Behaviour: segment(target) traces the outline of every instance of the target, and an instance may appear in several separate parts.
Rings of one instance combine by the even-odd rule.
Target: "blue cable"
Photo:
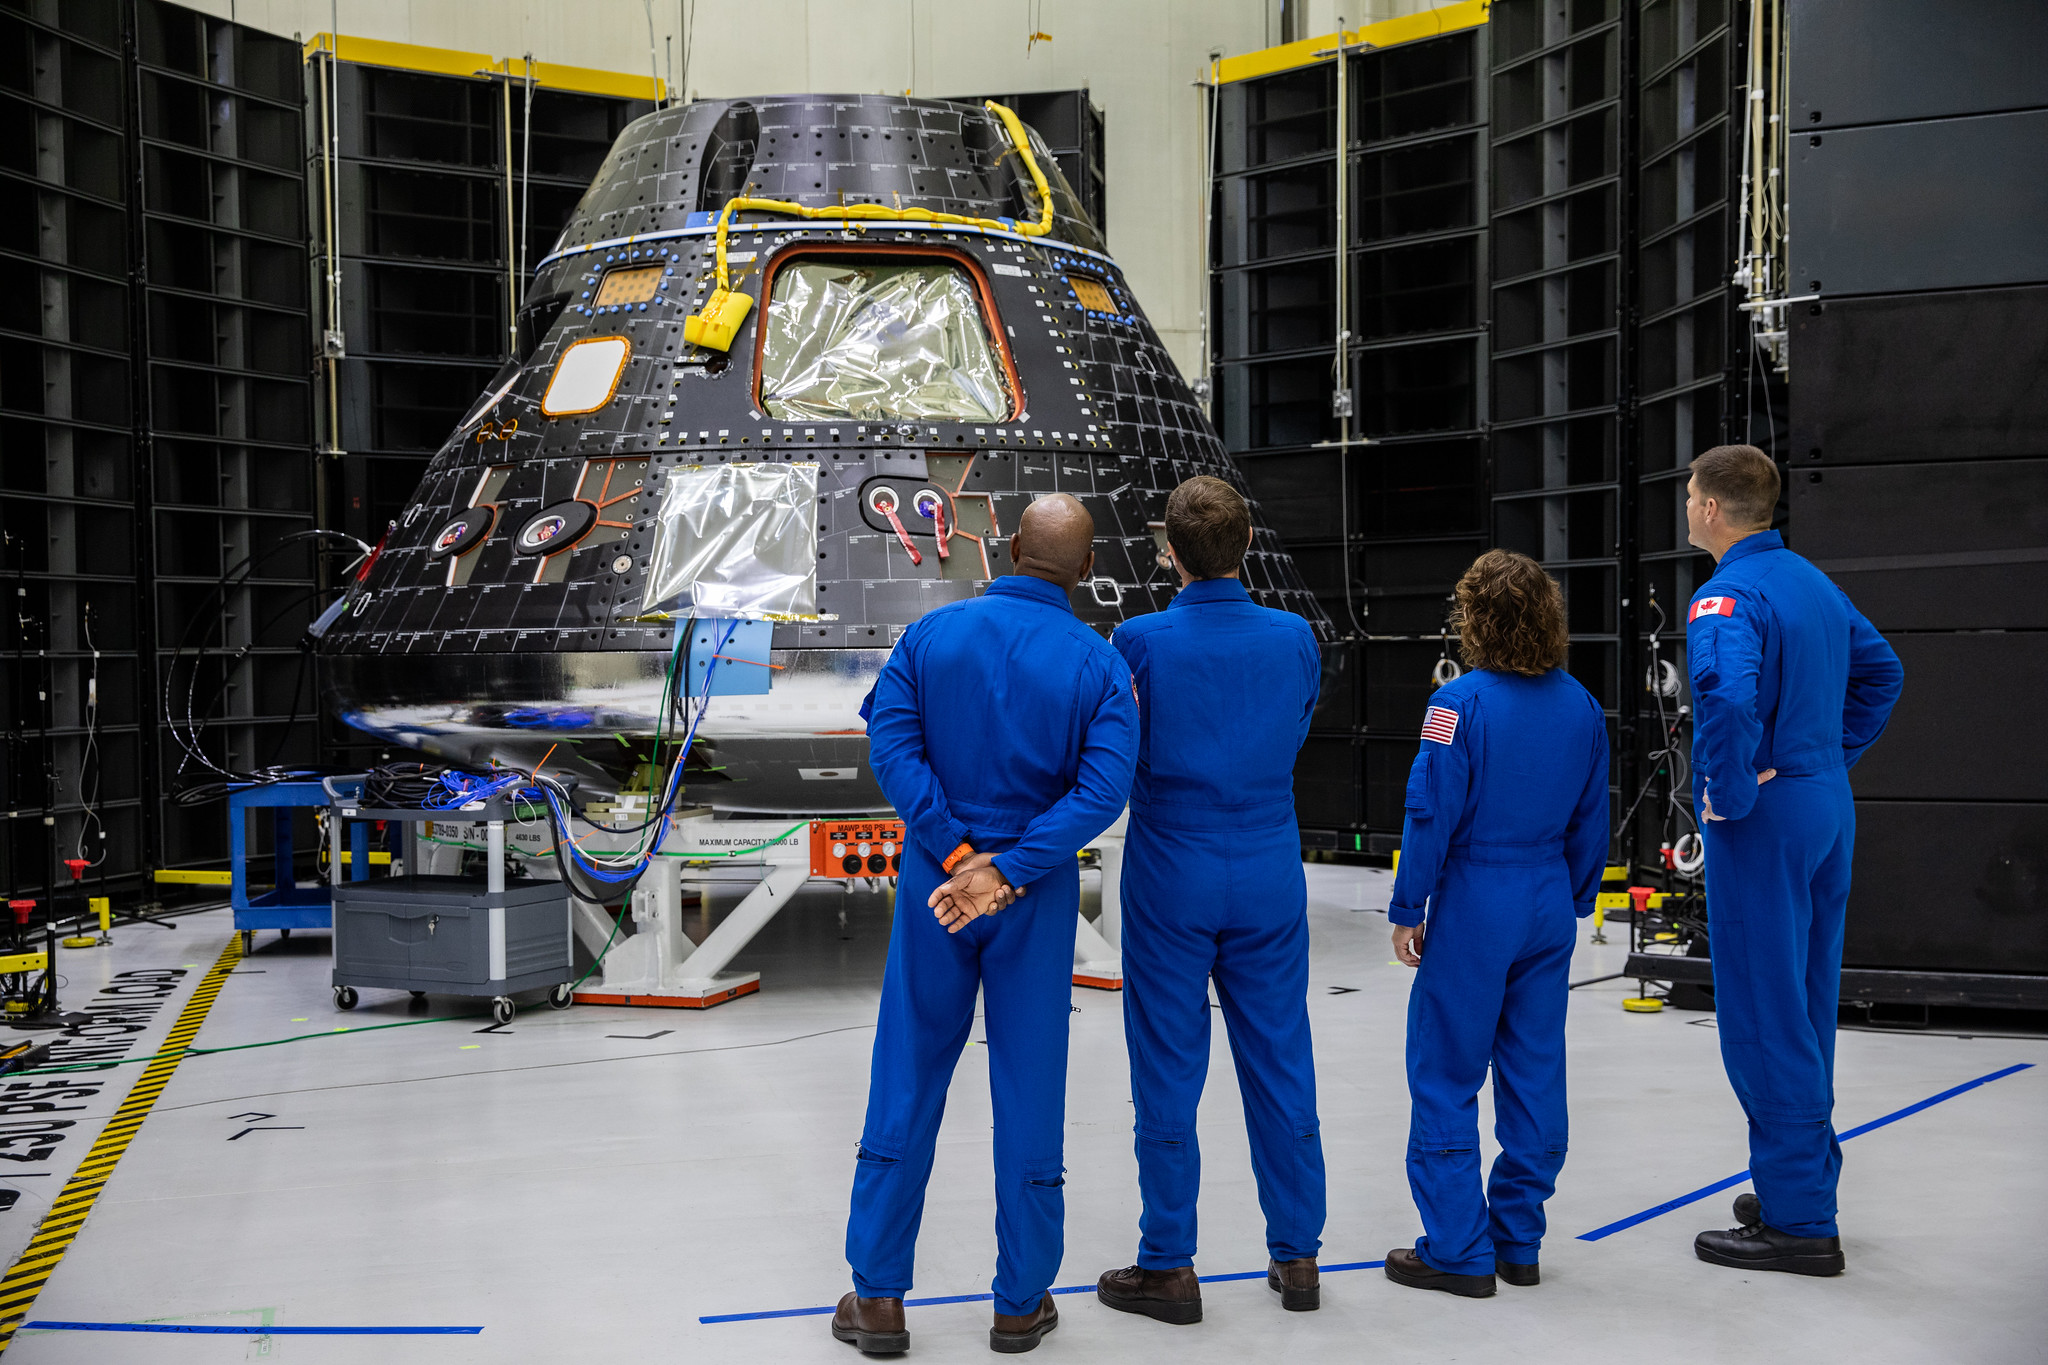
[[[563,843],[563,850],[578,869],[594,880],[609,883],[625,882],[641,875],[660,849],[669,827],[673,805],[680,786],[683,766],[700,724],[708,710],[711,683],[722,655],[737,627],[738,620],[728,624],[712,653],[696,709],[677,758],[671,769],[661,805],[661,815],[645,851],[629,869],[606,869],[590,863],[581,849],[572,841]],[[561,828],[569,829],[568,817],[554,791],[549,787],[542,791]],[[683,639],[679,637],[676,650],[683,651]]]

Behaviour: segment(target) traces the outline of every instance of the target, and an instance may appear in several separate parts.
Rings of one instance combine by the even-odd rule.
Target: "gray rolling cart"
[[[364,880],[343,880],[339,858],[332,861],[334,998],[337,1009],[354,1009],[360,987],[405,990],[419,1000],[429,992],[491,999],[493,1018],[507,1024],[517,1011],[511,993],[548,987],[551,1007],[567,1008],[575,976],[568,888],[562,882],[505,880],[505,821],[511,817],[510,801],[502,798],[458,811],[366,806],[353,795],[338,795],[331,809],[330,848],[348,847],[347,826],[354,821],[398,822],[404,833],[406,875]],[[486,831],[486,878],[414,875],[409,870],[418,865],[417,822],[452,819],[483,823]]]

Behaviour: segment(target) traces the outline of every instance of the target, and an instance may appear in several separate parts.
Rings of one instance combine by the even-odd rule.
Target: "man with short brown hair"
[[[1748,1117],[1754,1192],[1735,1200],[1736,1229],[1699,1233],[1695,1254],[1705,1262],[1747,1269],[1833,1276],[1845,1267],[1835,1217],[1840,1150],[1831,1125],[1833,1052],[1856,817],[1847,772],[1881,733],[1904,683],[1898,656],[1834,583],[1768,529],[1781,485],[1775,464],[1755,446],[1721,446],[1693,461],[1686,507],[1690,542],[1714,556],[1717,572],[1690,602],[1686,642],[1694,711],[1693,788],[1702,823],[1718,1037],[1727,1073]]]
[[[1140,699],[1140,736],[1122,884],[1124,995],[1142,1209],[1137,1263],[1098,1278],[1098,1299],[1109,1307],[1176,1324],[1200,1322],[1203,1307],[1194,1262],[1200,1166],[1195,1115],[1210,1065],[1210,984],[1225,1018],[1240,1087],[1269,1251],[1268,1284],[1294,1312],[1319,1307],[1318,1251],[1325,1212],[1325,1186],[1306,995],[1309,939],[1291,773],[1320,691],[1320,650],[1306,619],[1253,604],[1238,578],[1254,532],[1249,506],[1229,482],[1203,475],[1180,485],[1168,499],[1165,531],[1183,586],[1167,610],[1126,621],[1110,641],[1129,663]]]

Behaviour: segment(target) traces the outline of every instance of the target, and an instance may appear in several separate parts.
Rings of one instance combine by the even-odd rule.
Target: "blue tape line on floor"
[[[1883,1127],[1975,1089],[2033,1067],[2030,1063],[2010,1066],[1949,1089],[1837,1135],[1837,1142],[1844,1142]],[[1579,1236],[1578,1240],[1596,1241],[1750,1180],[1752,1174],[1746,1169],[1733,1175],[1666,1202]]]
[[[2024,1063],[2004,1068],[1927,1098],[1837,1135],[1837,1141],[1847,1141],[1990,1083],[2031,1068],[2034,1064]],[[1577,1240],[1596,1241],[1749,1180],[1750,1172],[1744,1171],[1580,1236]],[[701,1325],[830,1314],[836,1309],[832,1306],[701,1316]],[[905,1308],[992,1301],[993,1294],[976,1294],[904,1300]],[[1266,1278],[1264,1270],[1197,1277],[1203,1284]],[[1382,1268],[1385,1261],[1366,1261],[1323,1266],[1322,1273]],[[1089,1292],[1095,1285],[1053,1287],[1049,1292],[1057,1295]]]
[[[162,1323],[110,1323],[32,1320],[22,1324],[22,1330],[171,1333],[252,1336],[285,1335],[424,1335],[479,1334],[485,1329],[481,1326],[241,1326],[189,1325]]]
[[[700,1316],[700,1325],[831,1314],[835,1312],[835,1306],[825,1306],[720,1315]],[[972,1294],[904,1300],[904,1308],[993,1301],[992,1293]],[[1216,1283],[1267,1278],[1267,1271],[1258,1271],[1199,1276],[1200,1283]],[[1380,1268],[1384,1261],[1362,1261],[1320,1267],[1323,1273]],[[1056,1296],[1091,1292],[1096,1288],[1095,1283],[1052,1287],[1048,1292]]]

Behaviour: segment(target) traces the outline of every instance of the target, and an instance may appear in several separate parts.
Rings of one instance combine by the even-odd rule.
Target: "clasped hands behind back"
[[[1013,886],[993,862],[993,854],[974,853],[959,863],[950,878],[935,889],[928,898],[928,905],[949,933],[956,933],[975,918],[996,913],[1027,893],[1025,888]]]

